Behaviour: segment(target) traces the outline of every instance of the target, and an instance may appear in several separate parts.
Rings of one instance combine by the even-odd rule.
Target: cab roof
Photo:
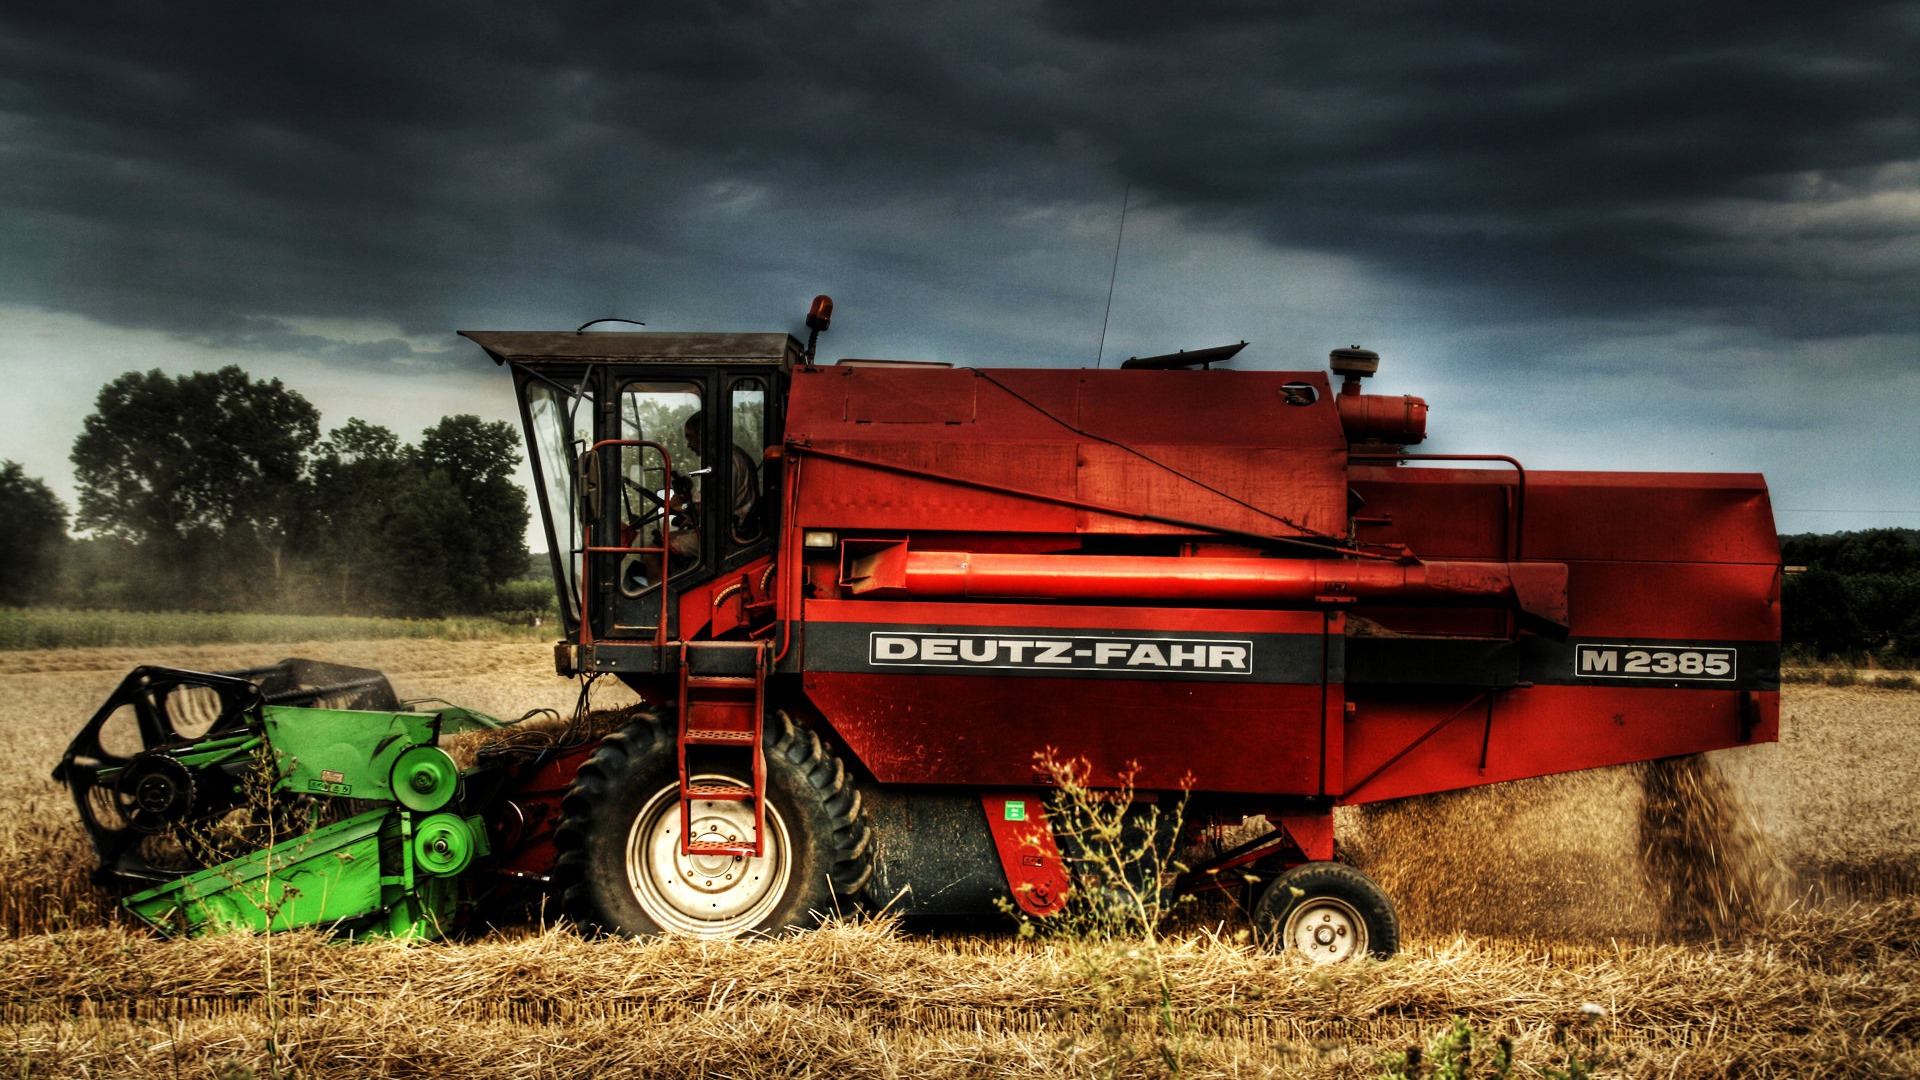
[[[763,364],[789,369],[800,362],[804,349],[799,341],[787,333],[568,332],[564,331],[468,331],[459,334],[479,344],[498,364],[577,364],[582,362]]]

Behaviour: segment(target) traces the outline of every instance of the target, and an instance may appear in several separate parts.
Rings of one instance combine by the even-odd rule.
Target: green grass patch
[[[190,645],[241,643],[286,643],[306,641],[423,638],[460,641],[481,640],[550,641],[558,631],[551,623],[542,627],[512,624],[487,616],[411,620],[387,618],[230,613],[139,612],[34,608],[0,608],[0,650],[48,649],[123,646]]]

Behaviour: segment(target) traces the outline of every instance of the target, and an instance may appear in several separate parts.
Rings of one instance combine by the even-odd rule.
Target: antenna
[[[1125,221],[1130,195],[1130,181],[1123,190],[1123,201],[1115,250],[1110,276],[1109,289],[1096,358],[1096,368],[1100,368],[1104,350],[1104,342],[1110,318],[1112,300],[1123,238]]]
[[[617,322],[640,326],[646,325],[644,322],[616,317],[604,317],[585,322],[573,332],[578,336],[583,333],[588,327],[605,322]]]

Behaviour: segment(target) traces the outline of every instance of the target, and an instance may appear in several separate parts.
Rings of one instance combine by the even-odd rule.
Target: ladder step
[[[753,844],[722,843],[714,842],[693,841],[686,845],[685,855],[720,855],[753,857],[758,854]]]
[[[689,744],[702,745],[750,744],[756,739],[752,731],[719,730],[711,729],[691,729],[686,732],[686,740]]]
[[[682,797],[689,799],[701,799],[713,801],[750,801],[753,797],[753,792],[747,788],[725,785],[694,784],[682,786]]]
[[[751,688],[757,685],[757,680],[752,676],[720,675],[708,675],[689,672],[686,676],[686,684],[691,687],[704,687],[721,688],[725,687],[742,688]]]
[[[679,752],[680,852],[687,856],[742,858],[762,856],[765,824],[765,767],[763,746],[768,660],[772,655],[765,642],[683,642],[680,647],[678,742]],[[698,814],[694,804],[703,801],[751,805],[752,825],[736,828],[747,835],[745,844],[732,835],[722,840],[710,832],[707,839],[695,840],[692,825]],[[695,782],[688,758],[694,747],[722,747],[734,758],[744,751],[751,761],[750,782]],[[728,822],[727,832],[736,831],[735,823]]]

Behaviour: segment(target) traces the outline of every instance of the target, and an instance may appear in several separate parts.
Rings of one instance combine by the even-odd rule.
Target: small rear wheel
[[[715,939],[810,925],[822,914],[857,904],[871,871],[868,827],[858,794],[840,761],[811,733],[777,712],[767,720],[764,741],[767,801],[761,857],[683,853],[677,750],[670,727],[657,718],[643,719],[607,737],[581,768],[562,805],[564,817],[555,839],[561,854],[555,871],[571,915],[609,932],[632,935],[674,934]],[[752,834],[754,813],[749,800],[690,799],[694,841],[741,842]],[[704,787],[749,787],[749,777],[696,768],[693,781]]]
[[[1369,878],[1351,866],[1327,861],[1297,865],[1276,878],[1260,897],[1251,916],[1257,937],[1269,948],[1282,951],[1296,951],[1319,963],[1337,963],[1368,956],[1386,958],[1398,950],[1400,929],[1397,913],[1387,895]]]

